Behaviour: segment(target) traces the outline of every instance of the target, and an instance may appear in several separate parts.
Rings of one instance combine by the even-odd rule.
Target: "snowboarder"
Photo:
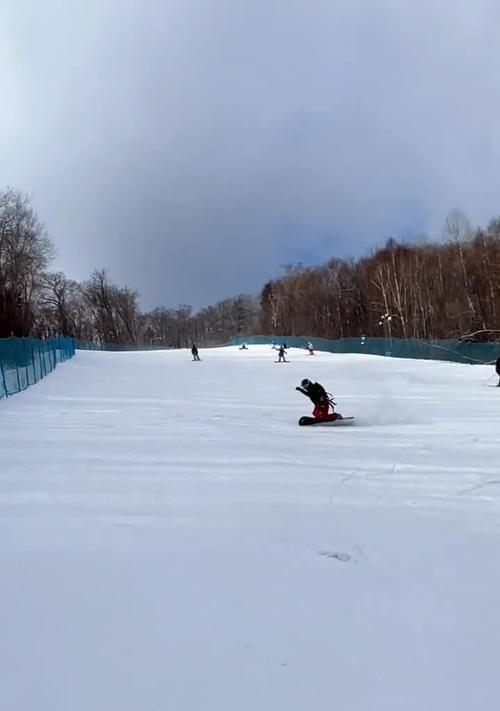
[[[247,350],[247,346],[243,343],[240,347],[239,350]]]
[[[191,350],[191,351],[193,358],[194,361],[200,361],[200,359],[198,353],[198,349],[196,345],[197,344],[193,344]]]
[[[286,355],[285,345],[284,344],[280,346],[278,352],[278,362],[287,362],[285,357]]]
[[[495,369],[498,376],[499,376],[499,380],[498,387],[500,387],[500,355],[499,355],[496,361]]]
[[[307,350],[309,351],[309,355],[314,355],[314,353],[313,344],[309,341],[307,344]]]
[[[308,379],[303,379],[300,386],[296,386],[296,390],[309,397],[314,406],[313,417],[322,420],[331,420],[342,419],[342,416],[334,411],[334,402],[321,384],[317,382],[313,383]],[[332,411],[330,414],[330,407]]]

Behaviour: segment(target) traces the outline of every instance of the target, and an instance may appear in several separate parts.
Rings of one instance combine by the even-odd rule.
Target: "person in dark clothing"
[[[285,345],[281,345],[278,351],[278,362],[287,362],[285,357],[286,355]]]
[[[499,377],[499,380],[498,387],[500,387],[500,355],[499,355],[496,361],[496,365],[495,366],[496,372]]]
[[[307,379],[303,379],[300,386],[295,387],[297,391],[300,392],[310,399],[314,406],[313,417],[320,419],[340,419],[342,415],[335,413],[333,408],[334,404],[330,396],[321,384],[317,382],[314,383]],[[330,406],[332,409],[332,413],[330,413]]]
[[[191,350],[191,351],[193,358],[194,361],[200,361],[200,359],[198,353],[198,349],[196,345],[197,344],[193,344]]]

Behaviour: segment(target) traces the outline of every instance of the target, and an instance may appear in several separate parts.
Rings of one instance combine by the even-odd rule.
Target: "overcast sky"
[[[95,267],[109,267],[115,280],[140,290],[145,307],[186,302],[198,307],[241,292],[257,292],[265,280],[280,273],[280,264],[299,261],[312,264],[333,256],[360,255],[390,237],[407,238],[422,232],[437,233],[448,211],[458,205],[479,225],[500,212],[500,3],[496,0],[28,0],[0,0],[0,188],[9,185],[27,192],[59,251],[58,266],[73,278],[84,279]]]

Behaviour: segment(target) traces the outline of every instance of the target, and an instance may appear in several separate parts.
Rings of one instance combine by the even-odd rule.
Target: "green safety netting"
[[[13,337],[5,339],[0,339],[0,398],[10,396],[23,390],[37,382],[55,368],[57,364],[70,358],[75,354],[74,338],[58,336],[47,340],[40,340],[33,338],[19,338]]]
[[[306,348],[307,343],[311,342],[316,350],[337,353],[360,353],[405,358],[441,360],[464,363],[478,363],[485,364],[494,362],[500,354],[500,343],[474,343],[452,340],[444,340],[426,341],[414,339],[384,338],[368,338],[362,337],[333,340],[308,336],[249,336],[232,339],[232,345],[251,344],[285,344],[289,347]]]

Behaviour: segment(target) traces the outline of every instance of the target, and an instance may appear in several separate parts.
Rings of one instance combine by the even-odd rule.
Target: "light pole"
[[[389,340],[389,350],[387,350],[387,346],[386,344],[385,356],[391,356],[392,352],[392,329],[391,324],[393,316],[388,313],[384,313],[386,314],[381,315],[380,320],[378,324],[384,327],[384,332],[385,338]]]

